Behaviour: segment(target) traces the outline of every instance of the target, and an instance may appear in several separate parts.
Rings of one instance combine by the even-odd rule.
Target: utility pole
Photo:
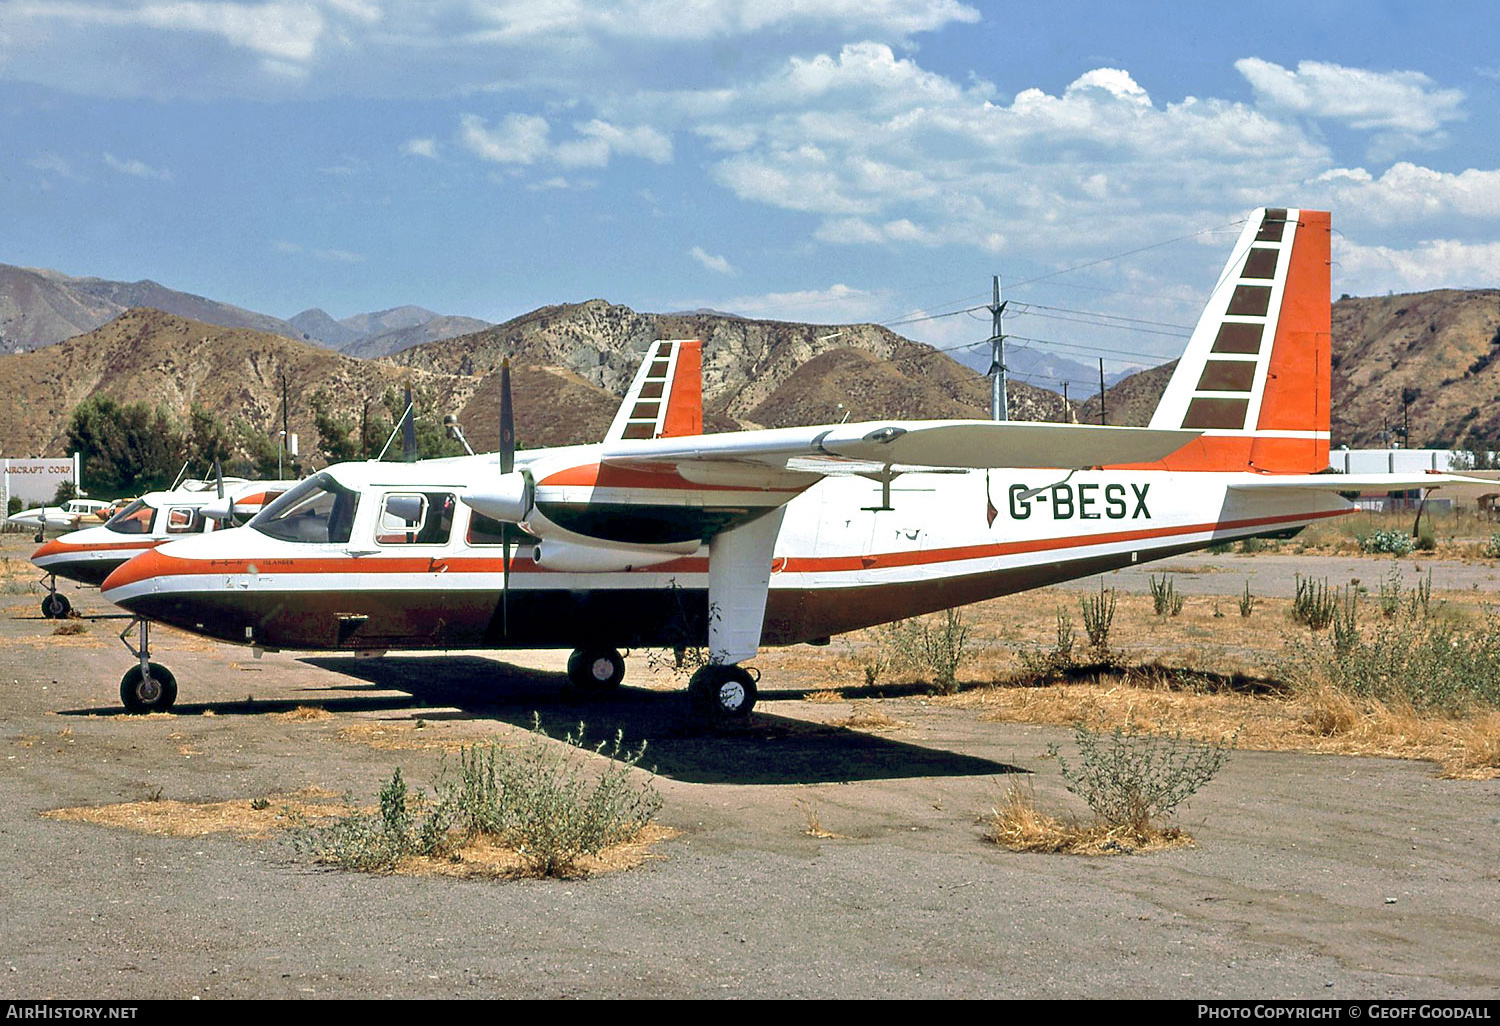
[[[1002,314],[1006,304],[1001,301],[999,276],[993,276],[993,300],[989,308],[992,314],[992,335],[990,339],[992,347],[992,362],[988,373],[992,380],[992,419],[996,421],[1008,421],[1008,405],[1004,337],[1002,327]]]
[[[1106,391],[1103,358],[1099,358],[1100,406],[1100,425],[1106,425],[1105,399]]]
[[[1069,381],[1065,379],[1062,383],[1063,397],[1063,412],[1062,423],[1070,423],[1072,420],[1072,415],[1071,408],[1068,396],[1069,385]]]
[[[283,425],[280,432],[278,450],[278,478],[284,478],[283,462],[288,442],[288,408],[287,379],[284,370],[281,374],[282,410],[282,417]]]

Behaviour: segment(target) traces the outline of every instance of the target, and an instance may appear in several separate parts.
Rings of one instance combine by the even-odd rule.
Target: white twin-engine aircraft
[[[756,677],[742,666],[762,645],[819,644],[840,633],[1173,555],[1230,539],[1290,531],[1352,510],[1341,489],[1431,487],[1447,476],[1335,475],[1329,469],[1330,323],[1329,214],[1265,208],[1250,217],[1148,429],[975,421],[886,421],[702,435],[700,343],[664,340],[653,345],[603,443],[516,452],[510,423],[508,368],[503,372],[501,453],[412,463],[344,463],[315,474],[263,509],[244,529],[173,542],[131,560],[104,580],[103,594],[141,619],[138,660],[121,683],[122,700],[132,712],[169,708],[177,690],[171,674],[149,659],[145,620],[257,647],[325,650],[573,648],[568,675],[581,689],[613,688],[625,673],[619,648],[707,646],[709,659],[688,684],[693,706],[712,719],[744,718],[756,701]]]
[[[215,480],[185,480],[171,490],[151,492],[123,506],[103,523],[79,529],[44,543],[32,553],[31,561],[47,575],[48,593],[40,605],[45,618],[66,618],[71,611],[71,601],[57,590],[56,578],[60,576],[87,585],[99,585],[112,571],[134,557],[165,542],[245,522],[271,500],[297,483],[292,481],[251,481],[219,475]]]

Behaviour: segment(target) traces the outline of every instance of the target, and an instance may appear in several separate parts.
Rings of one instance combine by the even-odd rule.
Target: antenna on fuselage
[[[407,405],[401,417],[396,424],[386,442],[375,459],[379,461],[384,459],[386,453],[398,434],[408,430],[410,434],[410,443],[403,437],[403,455],[414,454],[407,457],[409,461],[414,461],[416,448],[414,429],[414,409],[409,386],[407,396],[408,400]]]
[[[469,456],[476,455],[467,439],[456,415],[447,413],[444,417],[444,427],[449,437],[459,441]]]
[[[418,449],[415,428],[415,421],[414,402],[410,382],[406,389],[407,406],[403,422],[403,461],[408,462],[416,462],[418,458]]]

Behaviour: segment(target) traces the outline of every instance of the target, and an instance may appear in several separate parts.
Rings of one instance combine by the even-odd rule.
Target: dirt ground
[[[1012,854],[984,841],[981,820],[1017,782],[1049,810],[1082,813],[1047,749],[1072,740],[1068,728],[1000,719],[980,689],[946,701],[897,680],[864,689],[852,646],[765,653],[761,703],[744,732],[716,736],[693,727],[681,689],[636,653],[619,694],[590,701],[566,686],[563,653],[464,653],[385,656],[265,655],[160,630],[154,655],[175,672],[182,692],[172,716],[125,716],[116,689],[131,659],[116,637],[124,621],[82,621],[82,633],[57,635],[13,563],[0,590],[0,784],[0,994],[8,998],[557,997],[751,997],[1492,998],[1500,994],[1500,780],[1444,780],[1430,761],[1245,749],[1176,817],[1196,846],[1114,858]],[[553,737],[586,722],[590,736],[645,743],[665,804],[658,822],[674,831],[639,868],[577,880],[472,880],[342,873],[300,859],[279,832],[175,834],[47,817],[49,810],[130,802],[203,804],[268,798],[271,818],[294,796],[354,794],[367,801],[398,765],[413,784],[430,785],[446,753],[468,741],[523,738],[536,716]],[[1229,611],[1246,582],[1267,601],[1290,596],[1296,572],[1375,585],[1392,564],[1355,556],[1191,556],[1167,562],[1210,646],[1231,647],[1238,617],[1207,618],[1212,595]],[[1438,590],[1494,592],[1498,570],[1491,561],[1399,561],[1431,570]],[[1141,596],[1153,567],[1105,579],[1125,595]],[[1077,607],[1078,588],[1034,594],[1035,608]],[[1003,603],[981,615],[997,643],[1012,643]],[[94,591],[66,589],[78,609],[112,613]],[[24,560],[28,542],[0,535],[0,555]]]

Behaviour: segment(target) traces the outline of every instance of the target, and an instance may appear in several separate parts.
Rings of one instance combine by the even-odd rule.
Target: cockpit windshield
[[[106,522],[105,527],[112,532],[129,535],[142,535],[151,533],[157,510],[140,499],[136,499]]]
[[[359,494],[340,485],[328,473],[320,473],[300,483],[277,498],[249,521],[248,526],[274,538],[291,542],[346,543],[350,540]]]

